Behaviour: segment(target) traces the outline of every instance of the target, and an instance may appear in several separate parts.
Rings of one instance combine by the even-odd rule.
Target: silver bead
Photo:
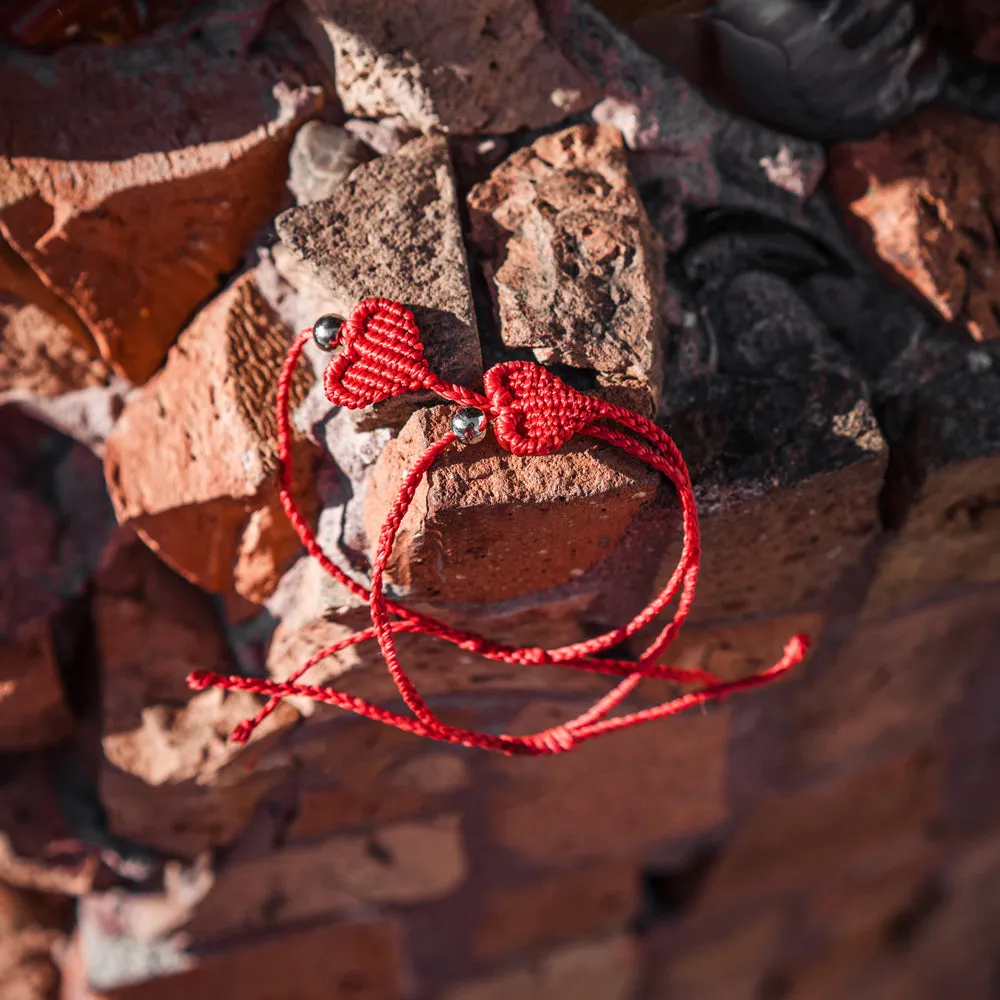
[[[488,420],[484,411],[476,407],[461,407],[451,418],[451,430],[461,444],[472,444],[480,442],[485,437],[488,427]]]
[[[322,351],[331,352],[336,347],[344,320],[340,317],[328,313],[316,320],[313,326],[313,340]]]

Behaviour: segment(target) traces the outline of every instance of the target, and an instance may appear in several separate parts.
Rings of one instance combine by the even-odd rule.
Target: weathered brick
[[[52,397],[78,388],[103,384],[108,375],[105,366],[83,348],[67,326],[35,304],[7,291],[4,281],[4,262],[0,258],[0,394],[14,393]]]
[[[580,125],[542,138],[503,161],[468,197],[473,241],[484,258],[484,268],[494,295],[502,343],[506,349],[527,349],[538,363],[566,365],[596,372],[598,382],[609,397],[651,414],[657,406],[662,378],[660,308],[663,265],[662,243],[651,226],[628,169],[624,143],[618,129]]]
[[[100,473],[100,463],[89,450],[23,411],[18,405],[0,405],[0,496],[4,512],[0,529],[0,639],[15,635],[21,627],[59,612],[69,600],[81,596],[96,566],[114,521]]]
[[[805,672],[795,692],[792,738],[795,764],[807,772],[870,759],[873,755],[921,740],[936,730],[947,709],[962,697],[968,675],[977,667],[994,661],[998,631],[996,622],[1000,596],[996,587],[858,625],[831,658],[816,662]]]
[[[904,850],[921,850],[927,825],[941,813],[940,761],[935,747],[926,746],[888,759],[866,765],[845,776],[833,778],[814,787],[770,796],[759,804],[740,824],[710,873],[698,903],[708,909],[727,909],[742,899],[770,899],[842,876],[857,864],[888,865]]]
[[[889,514],[898,531],[881,554],[878,569],[866,599],[865,615],[876,616],[890,608],[923,600],[963,585],[1000,582],[1000,409],[1000,345],[993,343],[970,347],[940,337],[911,345],[890,366],[877,387],[877,400],[883,408],[887,433],[897,453],[897,473],[891,480]]]
[[[657,475],[637,461],[610,448],[575,440],[552,456],[510,456],[490,437],[474,447],[446,453],[424,479],[401,526],[390,567],[393,581],[404,595],[464,603],[498,601],[557,586],[579,577],[608,555],[638,509],[653,496]],[[445,433],[451,410],[442,407],[418,411],[379,457],[368,493],[366,515],[367,535],[374,540],[405,472],[426,448]]]
[[[0,643],[0,750],[5,751],[30,749],[59,743],[71,733],[73,724],[60,675],[49,621],[43,620],[24,627],[16,638]]]
[[[497,974],[491,978],[467,983],[449,990],[442,996],[442,1000],[507,1000],[513,996],[521,1000],[572,1000],[576,998],[599,998],[603,1000],[626,1000],[633,995],[639,973],[637,948],[632,940],[623,936],[565,946],[542,957],[532,964]]]
[[[56,995],[59,987],[59,956],[66,943],[66,933],[72,920],[72,902],[58,897],[47,897],[37,893],[16,889],[0,883],[0,984],[4,1000],[49,1000]]]
[[[353,913],[370,904],[418,904],[443,898],[458,888],[467,876],[467,862],[458,815],[447,815],[424,820],[402,822],[374,828],[362,833],[329,838],[315,845],[283,848],[253,860],[232,863],[218,871],[215,882],[184,929],[198,941],[222,939],[231,934],[261,930],[338,913]]]
[[[358,167],[326,200],[290,210],[277,217],[277,230],[285,247],[312,273],[320,287],[330,293],[333,311],[348,316],[359,300],[374,296],[396,299],[411,308],[419,326],[429,365],[440,377],[472,387],[482,375],[482,361],[461,228],[458,197],[447,145],[441,136],[425,136],[404,145],[399,152]],[[417,393],[364,410],[357,418],[366,425],[401,424],[419,400]]]
[[[788,933],[788,915],[779,909],[769,908],[713,928],[697,940],[684,940],[668,958],[654,957],[651,990],[653,996],[676,996],[691,1000],[757,1000],[763,995],[762,982],[780,949],[782,940]]]
[[[298,717],[287,705],[266,722],[252,744],[243,751],[227,740],[234,725],[256,713],[260,700],[251,695],[217,691],[191,692],[185,676],[195,668],[228,672],[230,655],[215,611],[206,595],[175,574],[136,538],[125,532],[120,543],[109,552],[97,578],[93,607],[96,643],[102,671],[102,738],[104,758],[101,774],[101,795],[114,833],[163,849],[166,853],[194,854],[208,846],[226,843],[244,826],[261,796],[283,774],[281,763],[259,762],[275,734]],[[243,768],[254,760],[259,764],[252,774]]]
[[[760,351],[749,342],[774,321],[776,339],[790,317],[779,314],[747,325],[759,332],[738,335],[749,339],[744,348],[730,347],[744,359],[719,362],[732,367],[715,374],[696,376],[667,389],[665,423],[691,468],[701,518],[703,555],[692,619],[706,621],[821,610],[843,575],[851,570],[879,529],[878,506],[888,454],[860,380],[842,359],[838,363],[813,318],[812,335],[786,344],[788,351],[776,372],[764,361],[775,344]],[[681,548],[676,536],[668,542],[655,584],[660,588],[672,572]],[[742,290],[763,309],[762,289],[749,285]],[[718,323],[719,337],[737,335],[737,326]],[[782,299],[791,312],[806,308]]]
[[[277,493],[277,422],[274,410],[277,377],[292,335],[265,300],[251,272],[244,275],[200,313],[172,351],[165,367],[130,401],[105,446],[105,473],[119,521],[132,526],[163,559],[194,583],[217,593],[263,603],[300,551],[300,543],[282,511]],[[308,495],[301,485],[311,480],[312,451],[300,440],[296,455],[299,493]],[[311,374],[303,367],[293,381],[292,403],[301,402],[311,384]]]
[[[363,118],[404,117],[410,124],[425,132],[437,129],[454,133],[499,133],[550,126],[588,104],[587,84],[545,35],[534,6],[526,0],[505,0],[500,6],[480,0],[454,8],[442,8],[431,0],[419,0],[403,8],[388,0],[379,2],[307,0],[307,8],[329,40],[339,96],[349,114]]]
[[[424,695],[451,694],[474,689],[484,691],[606,690],[607,681],[599,675],[555,667],[523,667],[490,660],[424,635],[399,635],[396,639],[400,662]],[[581,641],[589,636],[583,624],[584,612],[596,596],[593,586],[582,586],[579,591],[541,591],[518,599],[485,604],[445,605],[434,603],[434,614],[456,627],[472,629],[492,640],[520,646],[556,646]],[[334,587],[323,590],[323,570],[314,564],[307,567],[295,591],[297,599],[276,629],[267,657],[267,672],[277,679],[283,679],[321,649],[370,624],[369,610]],[[376,642],[351,647],[315,666],[304,679],[311,683],[332,683],[362,697],[381,702],[399,697]]]
[[[485,896],[473,946],[474,957],[480,961],[490,963],[524,952],[534,952],[564,941],[610,934],[624,927],[637,910],[641,871],[634,860],[590,866],[570,871],[539,874],[523,884],[504,887]]]
[[[12,886],[47,893],[78,895],[86,892],[93,882],[98,866],[96,855],[75,838],[62,808],[51,761],[41,752],[8,756],[4,762],[3,793],[0,797],[0,880]]]
[[[490,803],[490,827],[497,842],[539,863],[562,864],[586,858],[625,857],[669,839],[707,832],[727,820],[726,754],[731,712],[727,709],[708,715],[692,714],[642,726],[585,743],[569,753],[546,758],[490,760],[490,767],[505,779]],[[582,704],[539,704],[521,714],[509,732],[533,732],[572,717]]]
[[[466,761],[455,753],[426,751],[409,736],[405,743],[401,742],[399,760],[391,760],[385,770],[364,767],[359,769],[339,768],[340,783],[331,784],[315,778],[301,787],[294,821],[289,830],[289,837],[313,838],[343,829],[382,824],[406,818],[439,812],[442,806],[442,797],[465,787],[471,779]]]
[[[94,44],[67,47],[51,55],[26,54],[4,62],[2,115],[10,125],[0,152],[0,233],[86,325],[107,361],[132,382],[143,382],[155,371],[191,313],[239,261],[254,232],[283,205],[287,153],[297,126],[320,110],[321,94],[248,46],[258,33],[265,3],[245,0],[234,9],[220,2],[196,13],[198,32],[189,20],[125,47]]]
[[[883,992],[876,994],[879,1000],[893,1000],[904,997],[916,1000],[930,1000],[947,994],[972,997],[989,996],[996,986],[996,929],[1000,922],[1000,852],[996,838],[992,837],[974,844],[956,857],[941,880],[942,900],[914,928],[909,946],[897,956],[881,985]]]
[[[831,154],[830,187],[856,240],[891,279],[907,285],[938,312],[944,320],[965,327],[975,340],[1000,338],[997,313],[1000,306],[994,274],[1000,265],[1000,254],[996,234],[996,200],[1000,190],[1000,172],[995,168],[1000,147],[1000,130],[995,125],[940,109],[924,109],[874,138],[835,146]]]

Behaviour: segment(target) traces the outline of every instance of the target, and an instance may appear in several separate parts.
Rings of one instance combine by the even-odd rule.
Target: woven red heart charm
[[[359,409],[384,400],[426,387],[435,380],[425,361],[418,328],[411,312],[399,303],[384,299],[368,299],[359,304],[343,328],[340,351],[328,364],[324,374],[325,395],[331,403],[353,409]]]
[[[604,404],[573,389],[546,369],[529,362],[518,361],[500,364],[490,369],[484,376],[485,391],[492,404],[495,434],[502,447],[516,455],[542,455],[554,452],[603,414]]]

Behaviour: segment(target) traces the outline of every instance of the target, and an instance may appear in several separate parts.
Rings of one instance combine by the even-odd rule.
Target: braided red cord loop
[[[707,671],[667,666],[654,662],[674,639],[692,607],[701,555],[700,531],[691,479],[681,454],[663,429],[636,413],[576,391],[542,367],[524,361],[496,365],[484,375],[485,395],[442,381],[428,368],[413,314],[399,303],[373,298],[360,303],[340,333],[340,350],[324,372],[324,390],[332,404],[362,408],[414,390],[429,390],[460,406],[477,406],[491,417],[498,443],[511,454],[538,456],[551,454],[582,433],[628,453],[664,474],[676,488],[682,516],[683,544],[677,566],[661,592],[628,623],[586,641],[552,649],[510,647],[419,613],[385,597],[383,580],[396,535],[423,477],[456,438],[450,433],[432,445],[406,474],[380,533],[369,589],[352,579],[323,552],[291,493],[290,384],[311,329],[300,334],[289,351],[277,384],[278,445],[281,464],[280,493],[283,508],[309,554],[347,590],[369,603],[373,625],[315,653],[284,682],[198,671],[187,677],[191,689],[218,688],[267,696],[261,711],[235,728],[231,739],[243,744],[286,696],[306,697],[430,739],[512,755],[545,755],[567,752],[587,739],[685,711],[692,707],[773,682],[806,657],[809,636],[793,636],[776,665],[756,675],[725,684]],[[422,633],[496,661],[528,667],[551,664],[622,677],[618,685],[577,718],[532,735],[484,734],[445,723],[432,712],[401,665],[394,637],[399,633]],[[373,639],[377,642],[394,683],[411,716],[403,715],[329,687],[301,684],[299,679],[317,663],[351,646]],[[703,687],[653,707],[623,715],[610,716],[644,677]],[[676,598],[678,603],[671,619],[635,661],[597,657],[642,630]]]

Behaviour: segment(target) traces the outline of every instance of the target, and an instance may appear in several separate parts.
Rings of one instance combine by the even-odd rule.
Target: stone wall
[[[826,150],[752,124],[711,103],[583,1],[210,0],[120,7],[115,40],[101,4],[78,4],[79,32],[45,3],[20,3],[0,64],[0,490],[0,997],[21,1000],[144,1000],[239,996],[250,1000],[914,1000],[997,995],[1000,887],[1000,352],[994,307],[994,127],[924,114],[869,142]],[[291,699],[240,748],[227,735],[261,705],[252,695],[187,689],[192,669],[284,679],[312,653],[368,624],[368,610],[304,555],[278,501],[274,379],[294,331],[373,294],[413,304],[436,372],[474,387],[494,362],[524,357],[553,367],[576,386],[651,414],[673,435],[692,468],[706,546],[695,607],[668,660],[735,680],[771,663],[795,631],[815,636],[813,655],[782,684],[542,759],[503,758],[434,743]],[[550,459],[513,458],[488,441],[437,465],[403,524],[389,572],[396,597],[516,645],[573,643],[630,618],[663,583],[679,553],[674,495],[645,468],[597,444],[574,443]],[[446,423],[449,411],[418,395],[356,413],[330,409],[318,379],[326,357],[311,348],[294,384],[296,490],[331,559],[364,580],[378,528],[403,473]],[[609,687],[601,675],[494,663],[417,636],[399,637],[400,659],[447,722],[524,733],[566,718]],[[307,678],[394,706],[394,689],[375,648],[355,646],[317,666]],[[663,700],[665,683],[643,681],[629,706]]]

